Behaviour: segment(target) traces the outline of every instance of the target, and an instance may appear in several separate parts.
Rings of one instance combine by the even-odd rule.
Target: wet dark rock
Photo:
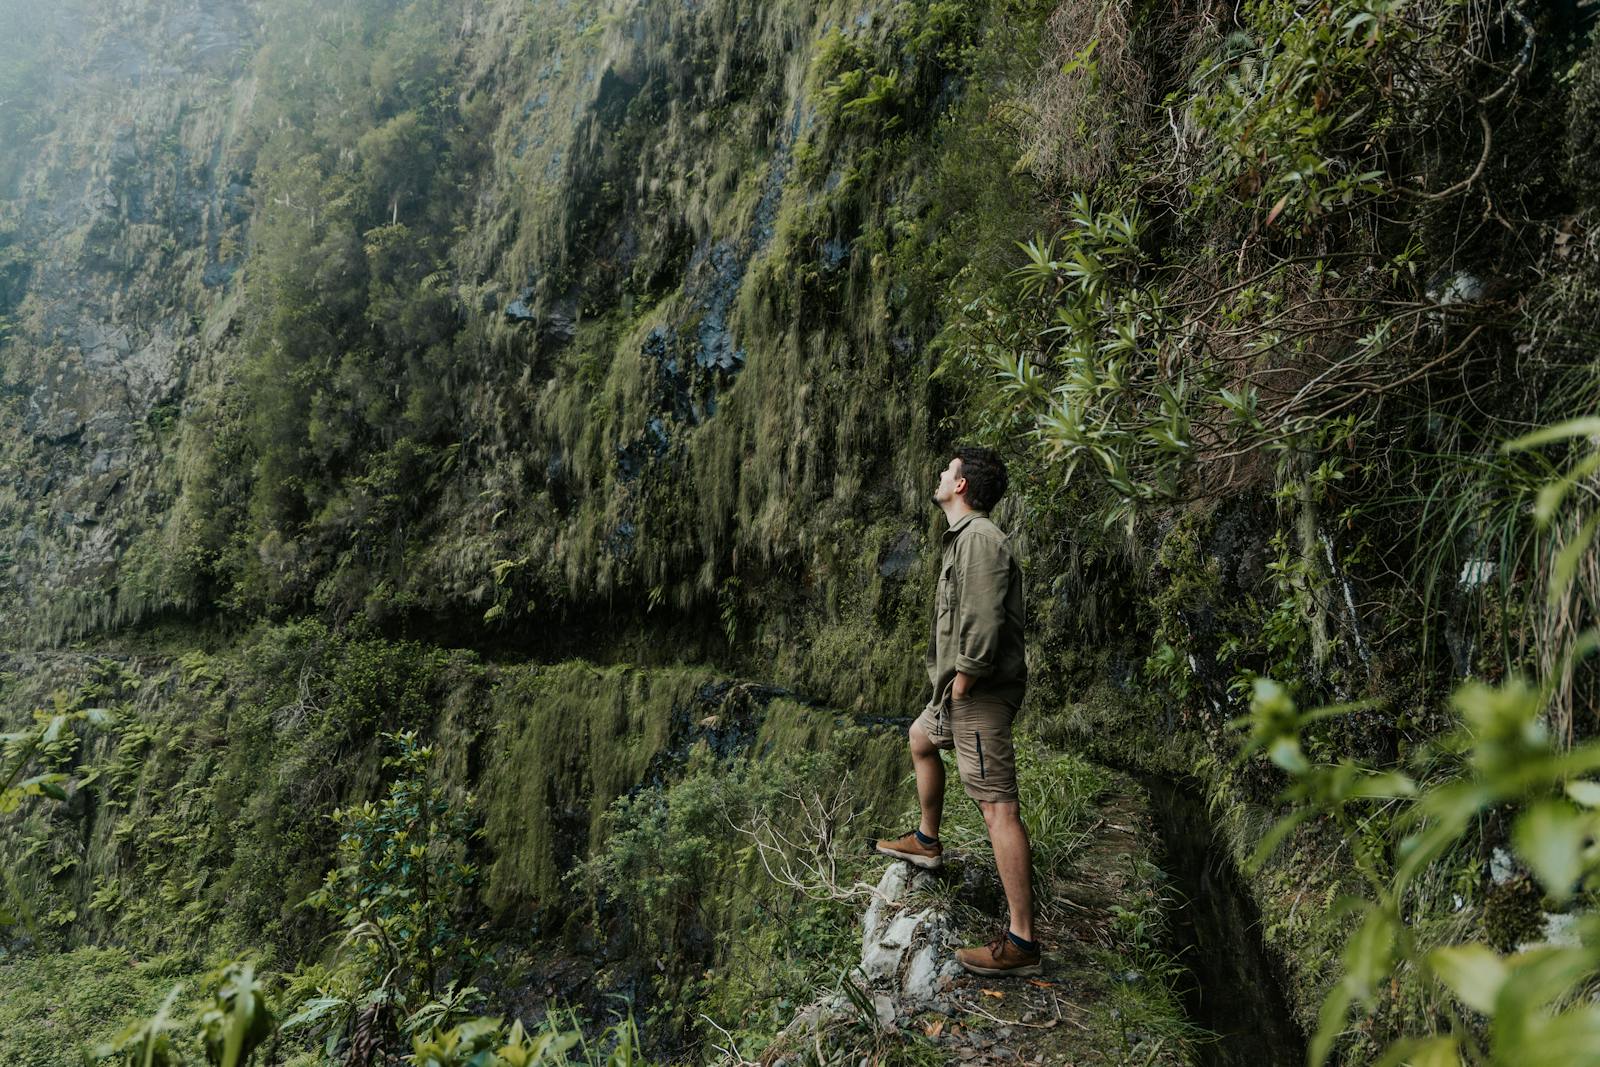
[[[577,321],[576,312],[569,313],[558,310],[552,312],[541,325],[541,337],[554,345],[563,345],[569,343],[577,336]]]
[[[671,437],[666,424],[660,418],[652,417],[641,434],[618,449],[618,469],[624,481],[630,481],[639,477],[652,463],[661,459],[669,453],[671,446]]]
[[[534,288],[525,286],[519,293],[516,299],[507,305],[504,312],[507,319],[514,321],[532,321],[536,320],[536,315],[530,303],[534,294]]]
[[[102,449],[96,453],[91,462],[89,470],[91,474],[98,475],[109,473],[114,470],[120,472],[126,470],[128,463],[128,455],[126,451],[119,450],[115,451]]]
[[[669,446],[669,436],[665,425],[659,417],[652,417],[648,422],[646,428],[646,439],[653,448],[658,457],[665,454]]]
[[[536,285],[528,285],[519,290],[517,297],[505,306],[504,315],[508,321],[535,323],[540,341],[552,347],[559,347],[571,342],[576,336],[580,313],[581,295],[575,290],[570,290],[558,299],[550,302],[542,309],[538,306]]]
[[[1246,507],[1226,507],[1218,516],[1206,541],[1205,550],[1221,567],[1224,580],[1232,592],[1241,593],[1256,589],[1267,576],[1266,566],[1269,559],[1269,546],[1273,529],[1253,509]]]
[[[234,261],[210,263],[205,269],[202,275],[202,283],[208,290],[226,286],[232,280],[238,269],[238,263]]]
[[[821,254],[822,264],[825,270],[832,271],[838,269],[849,256],[849,247],[843,242],[835,238],[829,238],[823,245]]]
[[[61,446],[78,443],[86,427],[85,420],[74,410],[66,408],[59,408],[50,412],[30,428],[35,436],[52,445]]]
[[[744,352],[736,348],[727,321],[742,284],[745,264],[729,242],[720,242],[711,248],[704,261],[709,268],[697,302],[702,313],[697,330],[699,346],[695,354],[695,365],[707,370],[714,369],[731,372],[744,363]]]
[[[996,870],[991,864],[973,862],[965,856],[947,863],[949,870],[946,876],[959,879],[959,898],[969,906],[985,914],[1003,913],[1005,902],[1004,891]]]
[[[703,742],[718,758],[730,758],[747,752],[757,736],[767,707],[775,698],[792,696],[789,690],[779,687],[739,681],[723,680],[703,685],[689,702],[673,708],[669,742],[653,759],[643,778],[644,786],[660,786],[671,780],[688,759],[691,749]]]
[[[744,366],[746,354],[734,335],[731,320],[749,264],[772,241],[786,177],[792,162],[792,147],[801,127],[801,114],[797,107],[771,163],[749,232],[741,239],[704,243],[690,258],[684,287],[697,317],[687,331],[694,349],[685,357],[679,350],[675,329],[664,324],[653,329],[644,341],[643,352],[657,367],[657,411],[680,422],[696,424],[716,413],[716,396]],[[629,232],[619,236],[617,254],[625,262],[636,254],[637,236]]]
[[[878,565],[878,573],[884,578],[901,578],[917,563],[920,555],[916,536],[910,531],[904,533],[881,555]]]
[[[618,523],[606,540],[607,551],[613,556],[625,560],[632,557],[637,530],[636,526],[629,520],[624,519]]]

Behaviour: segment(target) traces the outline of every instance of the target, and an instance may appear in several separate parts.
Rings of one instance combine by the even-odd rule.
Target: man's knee
[[[987,826],[992,828],[998,825],[1020,824],[1020,807],[1018,801],[977,801]]]
[[[934,754],[937,750],[921,726],[914,722],[908,729],[908,737],[911,751],[914,756],[922,757]]]

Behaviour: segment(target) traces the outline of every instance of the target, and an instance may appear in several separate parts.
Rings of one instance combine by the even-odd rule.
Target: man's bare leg
[[[946,773],[940,753],[919,725],[913,724],[908,733],[921,813],[920,832],[928,838],[937,839],[942,819],[946,780]]]
[[[1033,899],[1031,881],[1031,848],[1026,829],[1020,818],[1019,804],[1015,801],[978,802],[984,817],[1009,910],[1010,931],[1025,941],[1032,941]],[[919,768],[918,778],[920,793],[921,773]]]

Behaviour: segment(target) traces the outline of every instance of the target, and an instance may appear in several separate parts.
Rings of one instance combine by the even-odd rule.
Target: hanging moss
[[[517,671],[503,681],[493,696],[495,730],[484,740],[488,748],[485,807],[487,843],[494,857],[485,893],[493,906],[503,908],[520,903],[556,904],[562,877],[597,837],[601,816],[612,799],[639,783],[651,761],[670,740],[675,710],[687,708],[696,689],[712,679],[705,671],[644,672],[624,667],[599,669],[583,663]]]

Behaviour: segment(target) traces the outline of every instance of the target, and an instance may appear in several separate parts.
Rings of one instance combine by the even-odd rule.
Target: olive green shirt
[[[1019,708],[1026,688],[1024,591],[1021,569],[1008,547],[1007,537],[983,512],[963,516],[942,535],[940,575],[926,661],[933,690],[932,708],[943,702],[958,670],[974,678],[968,696],[997,699]]]

